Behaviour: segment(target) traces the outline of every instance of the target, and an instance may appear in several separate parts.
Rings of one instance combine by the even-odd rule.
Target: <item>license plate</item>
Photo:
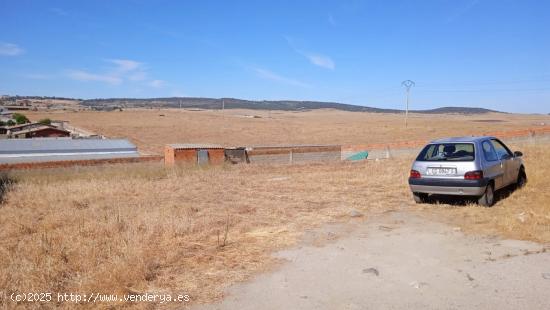
[[[440,167],[436,168],[428,168],[427,171],[427,175],[443,176],[451,175],[455,175],[456,173],[456,168],[449,168]]]

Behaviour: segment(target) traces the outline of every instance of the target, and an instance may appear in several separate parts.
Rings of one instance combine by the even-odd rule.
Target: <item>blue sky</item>
[[[399,84],[407,78],[417,83],[411,91],[411,107],[417,109],[445,106],[475,106],[513,112],[550,112],[550,1],[475,0],[453,1],[172,1],[0,1],[0,94],[63,96],[80,98],[194,96],[218,98],[320,100],[389,108],[404,108],[404,89]]]

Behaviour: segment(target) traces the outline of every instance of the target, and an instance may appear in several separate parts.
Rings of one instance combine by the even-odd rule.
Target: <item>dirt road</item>
[[[225,299],[219,304],[197,306],[196,309],[436,309],[550,309],[550,249],[535,243],[511,240],[501,240],[493,237],[464,235],[459,229],[434,222],[408,212],[394,212],[344,225],[326,227],[317,231],[307,233],[302,246],[276,254],[287,261],[273,272],[261,275],[249,282],[230,287]]]

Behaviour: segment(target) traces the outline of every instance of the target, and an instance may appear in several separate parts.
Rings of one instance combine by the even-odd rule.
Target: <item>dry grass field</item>
[[[504,237],[550,242],[550,178],[550,145],[523,146],[529,179],[527,187],[515,192],[492,208],[482,208],[475,205],[458,206],[442,205],[414,205],[406,182],[411,159],[396,159],[364,162],[297,165],[243,165],[205,168],[183,167],[168,169],[156,164],[142,164],[27,171],[11,174],[15,180],[0,207],[0,287],[13,291],[90,292],[105,293],[146,292],[185,293],[190,295],[192,303],[201,303],[220,298],[224,287],[273,266],[276,262],[269,256],[273,251],[295,244],[306,230],[331,222],[362,221],[349,215],[352,210],[358,210],[366,215],[405,208],[460,226],[467,232],[496,234]],[[70,307],[74,304],[43,304],[50,307]],[[147,308],[147,304],[130,304],[123,306]]]
[[[305,231],[332,222],[360,221],[376,213],[404,209],[460,227],[467,233],[480,233],[550,243],[550,178],[550,145],[517,145],[524,152],[529,180],[527,187],[515,192],[492,208],[481,208],[476,205],[414,204],[406,182],[412,158],[362,162],[297,165],[259,165],[165,168],[159,164],[135,164],[12,172],[11,176],[15,181],[9,188],[0,207],[0,287],[8,289],[5,293],[17,291],[89,292],[112,294],[155,292],[190,294],[192,304],[207,302],[220,298],[226,286],[274,266],[276,262],[270,255],[273,251],[296,244]],[[68,120],[73,125],[112,137],[130,138],[141,150],[159,154],[165,144],[176,142],[216,143],[230,145],[287,144],[357,144],[429,139],[443,136],[473,134],[538,126],[550,122],[549,116],[501,114],[464,115],[411,115],[408,129],[404,130],[402,115],[330,111],[293,112],[232,110],[218,111],[155,110],[130,110],[121,112],[28,112],[32,120],[46,118]],[[147,308],[147,303],[116,304],[116,306]],[[351,210],[361,211],[366,217],[350,218]],[[35,306],[70,307],[75,305],[51,303]],[[0,298],[0,307],[14,306]],[[102,304],[106,309],[114,304]]]
[[[404,116],[399,114],[350,112],[331,110],[318,110],[303,112],[236,110],[215,111],[211,110],[195,111],[172,109],[153,110],[133,109],[124,111],[102,112],[87,111],[79,112],[29,112],[29,117],[34,120],[45,118],[70,121],[72,125],[111,137],[119,137],[128,138],[137,145],[140,151],[160,154],[165,144],[172,143],[214,143],[231,146],[269,145],[278,144],[362,144],[398,141],[423,140],[447,136],[467,135],[493,131],[521,129],[540,126],[541,122],[550,125],[550,115],[526,115],[495,113],[475,115],[456,115],[442,114],[438,115],[410,114],[408,129],[404,128]]]
[[[1,209],[0,254],[3,258],[0,264],[0,286],[13,290],[109,292],[186,292],[196,302],[204,302],[220,296],[221,288],[228,283],[244,279],[253,273],[270,266],[269,252],[293,244],[304,230],[323,223],[345,219],[352,208],[364,211],[380,211],[403,204],[404,185],[389,194],[386,189],[397,179],[404,183],[406,176],[404,162],[390,167],[381,162],[373,163],[287,166],[238,166],[206,169],[186,168],[167,170],[157,165],[141,165],[66,169],[26,172],[14,176],[19,180],[8,193]],[[227,232],[226,246],[222,246]],[[377,185],[379,189],[367,191]]]

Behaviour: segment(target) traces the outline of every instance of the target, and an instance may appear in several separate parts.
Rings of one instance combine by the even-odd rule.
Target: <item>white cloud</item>
[[[132,60],[124,59],[106,59],[105,61],[113,64],[114,68],[111,69],[113,76],[126,76],[128,80],[135,81],[143,81],[147,79],[147,75],[146,68],[144,63]]]
[[[149,85],[152,87],[157,88],[161,88],[165,85],[165,81],[161,80],[153,80],[149,82]]]
[[[21,54],[24,53],[24,49],[20,48],[18,45],[10,43],[4,43],[0,42],[0,55],[5,56],[16,56]]]
[[[103,72],[99,73],[90,72],[85,70],[69,70],[67,76],[73,80],[103,82],[112,85],[119,85],[126,81],[137,83],[141,81],[141,85],[146,85],[157,88],[160,88],[166,85],[165,81],[158,79],[150,79],[147,66],[144,63],[127,59],[105,59],[104,61],[110,64]]]
[[[120,73],[124,73],[140,69],[143,69],[143,63],[131,60],[125,59],[109,59],[105,60],[116,65],[115,70],[115,71]]]
[[[287,36],[283,36],[283,37],[294,51],[299,54],[305,57],[314,65],[327,69],[334,70],[335,68],[335,63],[331,57],[314,52],[304,51],[303,49],[299,49],[296,42],[293,37]]]
[[[290,78],[279,75],[271,71],[265,69],[259,68],[253,68],[257,75],[261,78],[278,82],[285,84],[302,87],[311,87],[308,84],[295,79]]]
[[[335,69],[335,64],[333,60],[329,57],[324,55],[308,53],[303,53],[304,56],[308,58],[311,63],[317,66],[328,69],[333,70]]]
[[[106,74],[96,74],[81,70],[70,70],[68,73],[68,77],[74,80],[83,81],[91,81],[104,82],[112,85],[116,85],[121,84],[123,80],[119,77]]]

